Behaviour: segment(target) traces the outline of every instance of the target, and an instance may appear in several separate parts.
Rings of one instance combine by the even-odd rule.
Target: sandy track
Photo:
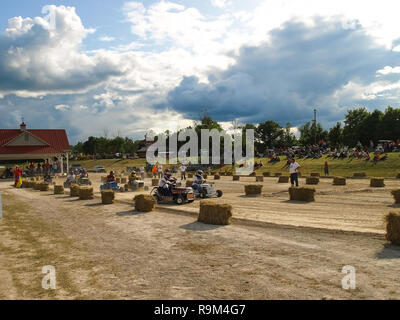
[[[43,230],[57,229],[57,232],[40,234],[41,242],[45,244],[59,243],[60,247],[48,262],[68,279],[69,286],[59,288],[54,297],[70,298],[177,299],[319,299],[325,296],[344,299],[383,298],[400,298],[398,282],[400,251],[398,247],[386,246],[382,236],[341,234],[312,230],[234,225],[225,227],[209,226],[195,222],[194,216],[177,215],[161,211],[142,214],[133,211],[132,205],[122,203],[106,206],[99,205],[99,199],[81,201],[65,196],[59,196],[27,190],[8,189],[8,185],[0,184],[0,190],[13,197],[7,201],[30,206],[29,210],[20,214],[21,219],[36,219],[44,225]],[[344,265],[353,265],[357,271],[357,290],[347,292],[341,288],[341,270]],[[10,278],[19,279],[12,266],[20,263],[18,256],[6,252],[0,263],[0,269],[8,270],[8,287],[12,288]],[[7,214],[1,223],[0,241],[16,248],[19,238],[7,232]],[[32,264],[32,271],[24,276],[25,280],[40,270],[36,267],[34,257],[23,257],[24,264]],[[28,292],[18,291],[18,298],[32,298]],[[0,298],[13,297],[11,289],[1,293]],[[62,243],[69,243],[67,248],[63,249]],[[46,296],[33,296],[33,298],[49,298]],[[29,250],[29,245],[25,244],[24,250]],[[69,242],[59,240],[67,237]],[[31,231],[27,225],[25,232]]]

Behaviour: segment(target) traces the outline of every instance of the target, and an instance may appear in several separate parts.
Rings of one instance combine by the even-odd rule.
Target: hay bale
[[[310,176],[313,177],[318,177],[319,179],[320,175],[319,173],[310,173]]]
[[[115,196],[115,192],[112,190],[102,190],[101,192],[102,204],[113,204],[114,202]]]
[[[355,178],[362,178],[366,177],[366,173],[364,172],[360,172],[358,173],[354,173],[353,176]]]
[[[240,180],[240,176],[238,175],[233,175],[233,181],[239,181]]]
[[[346,178],[340,177],[334,177],[333,181],[333,185],[336,186],[346,185]]]
[[[319,178],[317,177],[307,177],[306,180],[306,184],[309,185],[315,185],[319,184]]]
[[[263,175],[263,177],[270,177],[271,175],[271,173],[269,172],[264,172]]]
[[[93,199],[93,187],[85,186],[83,186],[78,188],[79,195],[79,199],[82,200],[88,200]]]
[[[246,196],[251,195],[260,195],[262,192],[263,185],[245,185],[244,187]]]
[[[39,188],[39,190],[43,192],[44,191],[48,191],[49,189],[49,184],[46,182],[42,182],[38,184]]]
[[[396,245],[400,245],[400,213],[392,213],[394,212],[387,214],[385,218],[386,222],[386,239],[391,242],[391,243]]]
[[[79,185],[75,184],[71,184],[70,187],[70,196],[73,197],[79,197]]]
[[[216,174],[215,176],[214,174],[214,180],[220,180],[220,175]]]
[[[152,181],[152,186],[154,187],[155,186],[159,186],[159,179],[157,178],[153,178]]]
[[[289,181],[289,177],[287,176],[279,176],[278,184],[279,183],[288,183]]]
[[[256,176],[256,182],[263,182],[264,181],[264,177],[262,176]]]
[[[193,180],[186,180],[186,187],[191,187],[193,184]]]
[[[64,189],[63,185],[55,185],[54,188],[54,194],[57,195],[64,194]]]
[[[289,190],[290,200],[293,201],[300,201],[311,202],[315,201],[315,196],[314,198],[315,192],[315,188],[307,187],[290,187]]]
[[[198,218],[198,222],[215,225],[227,225],[231,224],[232,210],[232,206],[228,204],[223,204],[217,203],[210,201],[200,201],[200,210]]]
[[[189,179],[193,179],[194,175],[193,173],[188,173],[188,177]]]
[[[275,177],[281,177],[282,175],[282,173],[275,173]]]
[[[383,178],[371,178],[370,183],[370,187],[385,187],[384,180]]]
[[[30,186],[31,182],[25,179],[22,180],[22,186],[20,187],[25,188],[30,188]]]
[[[395,200],[395,204],[400,204],[400,189],[394,189],[396,190],[392,190],[391,193],[393,196]]]
[[[147,195],[141,194],[136,196],[135,196],[134,200],[135,204],[135,210],[141,212],[148,212],[153,211],[156,207],[156,201],[154,197],[150,195]]]
[[[34,181],[33,183],[32,181],[32,186],[33,190],[35,190],[39,191],[40,189],[40,182],[36,181]]]

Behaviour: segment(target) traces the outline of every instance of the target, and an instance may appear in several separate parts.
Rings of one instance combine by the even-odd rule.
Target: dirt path
[[[233,225],[225,227],[209,226],[195,222],[195,217],[159,211],[143,214],[133,211],[132,205],[122,203],[106,206],[99,205],[99,200],[81,201],[65,196],[55,196],[48,192],[9,189],[6,185],[0,183],[0,190],[4,194],[5,210],[4,219],[0,221],[0,270],[7,270],[1,277],[0,298],[24,298],[45,299],[49,298],[130,299],[320,299],[327,296],[340,299],[356,299],[373,298],[400,299],[398,282],[400,251],[398,247],[386,246],[382,236],[341,234],[298,229]],[[41,289],[41,268],[45,265],[52,265],[56,268],[58,290],[49,292]],[[357,290],[348,291],[341,289],[342,269],[346,265],[353,265],[357,272]]]

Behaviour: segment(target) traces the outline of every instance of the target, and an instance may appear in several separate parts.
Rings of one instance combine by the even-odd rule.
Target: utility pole
[[[317,109],[314,109],[314,118],[313,122],[314,126],[314,136],[315,144],[317,144]]]

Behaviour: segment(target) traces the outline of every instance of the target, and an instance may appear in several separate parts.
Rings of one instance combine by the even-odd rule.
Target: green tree
[[[256,145],[257,151],[261,152],[265,152],[269,148],[273,148],[279,146],[281,141],[284,134],[283,128],[277,123],[271,120],[258,124],[256,131],[256,138],[257,140]]]
[[[336,148],[341,146],[343,143],[343,130],[342,126],[340,122],[337,122],[337,124],[329,130],[328,136],[328,140],[331,146]]]
[[[344,144],[348,146],[353,147],[359,142],[362,132],[362,125],[366,118],[370,115],[366,108],[357,108],[352,110],[348,110],[344,121],[345,125],[343,129],[343,136]]]

